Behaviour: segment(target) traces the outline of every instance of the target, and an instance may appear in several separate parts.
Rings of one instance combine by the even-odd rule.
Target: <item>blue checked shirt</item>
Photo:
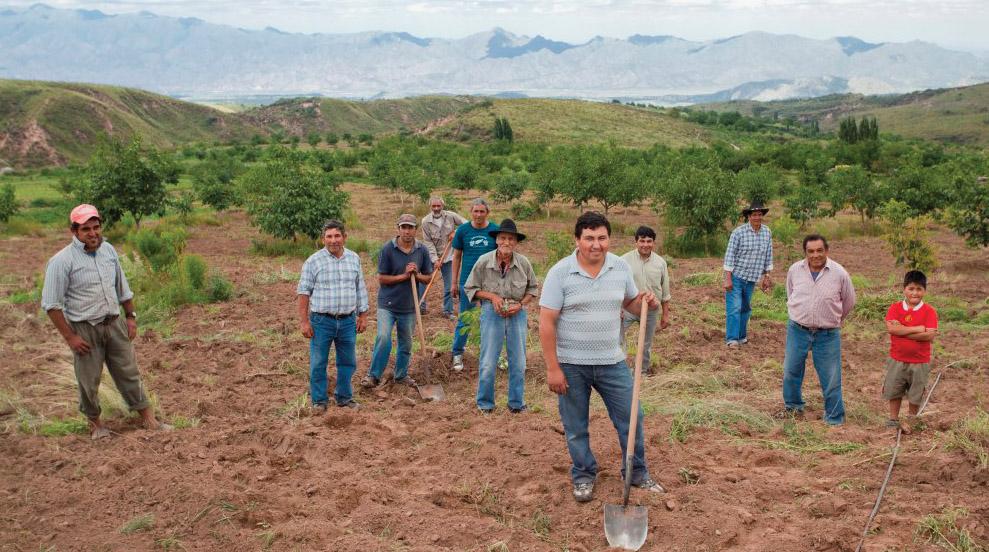
[[[746,223],[733,230],[730,236],[724,260],[724,270],[743,280],[750,282],[758,282],[761,277],[773,269],[772,245],[771,230],[763,224],[758,232],[754,232],[750,224]]]
[[[309,257],[303,265],[296,294],[310,296],[309,308],[311,312],[340,315],[354,312],[363,313],[369,309],[368,294],[360,262],[360,257],[354,252],[345,248],[343,256],[338,259],[324,248]]]

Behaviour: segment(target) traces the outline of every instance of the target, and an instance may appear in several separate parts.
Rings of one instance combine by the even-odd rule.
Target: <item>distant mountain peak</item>
[[[371,41],[372,44],[378,45],[400,41],[409,42],[421,47],[428,47],[431,43],[432,40],[418,37],[406,32],[385,32],[374,37]]]
[[[487,58],[513,58],[545,49],[557,54],[577,46],[564,42],[549,40],[541,35],[537,35],[523,45],[517,46],[513,45],[513,41],[509,39],[507,35],[497,32],[501,29],[496,29],[496,34],[492,36],[487,45]]]
[[[844,52],[848,57],[858,53],[862,53],[882,46],[884,43],[875,44],[866,42],[858,38],[850,36],[843,37],[836,37],[835,40],[841,45]]]
[[[665,43],[674,40],[680,40],[676,37],[671,35],[646,35],[636,34],[628,37],[627,41],[636,46],[645,46]]]

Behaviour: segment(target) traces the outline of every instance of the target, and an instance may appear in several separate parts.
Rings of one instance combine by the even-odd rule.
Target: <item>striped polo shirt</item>
[[[65,318],[72,322],[87,322],[95,323],[107,316],[119,314],[119,304],[133,297],[115,250],[105,239],[94,253],[86,253],[85,244],[73,236],[71,243],[51,258],[47,265],[41,300],[43,311],[62,310]]]
[[[627,263],[615,254],[607,253],[604,265],[596,278],[592,277],[578,265],[576,251],[554,265],[547,274],[540,300],[541,307],[560,311],[557,326],[557,356],[560,363],[583,365],[611,365],[626,359],[621,346],[621,313],[624,302],[639,295],[632,272]]]

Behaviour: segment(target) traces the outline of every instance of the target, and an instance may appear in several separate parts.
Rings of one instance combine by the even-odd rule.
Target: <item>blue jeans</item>
[[[309,319],[314,332],[310,342],[310,394],[313,405],[324,405],[328,404],[327,371],[328,356],[331,344],[335,344],[335,354],[337,373],[334,397],[338,405],[348,404],[353,398],[351,380],[356,369],[356,314],[344,319],[339,319],[310,312]]]
[[[452,283],[452,261],[447,261],[441,265],[440,271],[443,282],[443,310],[444,314],[454,314],[452,295],[451,293]],[[422,306],[424,311],[426,308],[426,301],[423,301]],[[424,293],[424,288],[420,290],[420,294]]]
[[[466,325],[458,318],[454,333],[452,352],[453,355],[462,355],[468,340],[468,332],[460,333],[466,329]],[[469,301],[464,289],[462,282],[458,287],[459,291],[459,313],[460,315],[474,308],[474,304]]]
[[[741,279],[732,274],[732,289],[725,294],[726,310],[726,342],[741,341],[747,337],[747,326],[751,313],[751,299],[756,283]]]
[[[633,383],[632,375],[625,361],[610,365],[584,365],[560,364],[568,385],[567,393],[558,396],[559,411],[564,428],[569,452],[573,463],[571,473],[573,484],[595,481],[597,464],[591,449],[588,429],[591,388],[597,390],[604,402],[611,420],[617,432],[624,463],[631,410]],[[632,484],[636,484],[649,477],[644,450],[643,416],[640,404],[633,460]],[[625,476],[625,466],[621,476]]]
[[[478,386],[476,400],[477,407],[484,410],[494,409],[495,377],[499,356],[504,345],[508,361],[508,407],[513,410],[525,407],[524,392],[526,361],[525,350],[527,331],[527,314],[524,309],[513,316],[505,318],[496,313],[490,301],[481,301],[480,331],[481,337]]]
[[[807,330],[790,319],[787,325],[787,332],[782,389],[785,408],[793,410],[801,410],[805,407],[801,391],[805,370],[805,365],[808,352],[812,353],[814,366],[820,382],[825,403],[824,421],[832,426],[844,423],[845,415],[841,384],[841,346],[840,329]]]
[[[377,316],[377,332],[372,355],[371,366],[369,374],[374,377],[380,379],[387,365],[391,353],[392,343],[391,336],[393,326],[397,329],[397,341],[398,347],[395,360],[394,379],[399,380],[406,377],[411,356],[415,323],[415,313],[395,313],[386,309],[379,308]]]

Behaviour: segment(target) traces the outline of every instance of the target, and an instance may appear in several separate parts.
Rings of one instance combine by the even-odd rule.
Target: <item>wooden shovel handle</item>
[[[417,304],[420,306],[426,297],[430,288],[435,280],[437,275],[441,270],[434,270],[425,290],[422,295],[418,300]],[[444,250],[442,254],[439,258],[441,267],[443,262],[447,255],[452,244],[452,240],[450,240]]]
[[[634,379],[632,395],[630,422],[626,447],[623,506],[627,507],[629,499],[632,474],[632,463],[634,454],[639,407],[639,395],[641,384],[641,375],[646,333],[648,310],[648,303],[642,299],[639,320],[639,329],[635,362]]]

